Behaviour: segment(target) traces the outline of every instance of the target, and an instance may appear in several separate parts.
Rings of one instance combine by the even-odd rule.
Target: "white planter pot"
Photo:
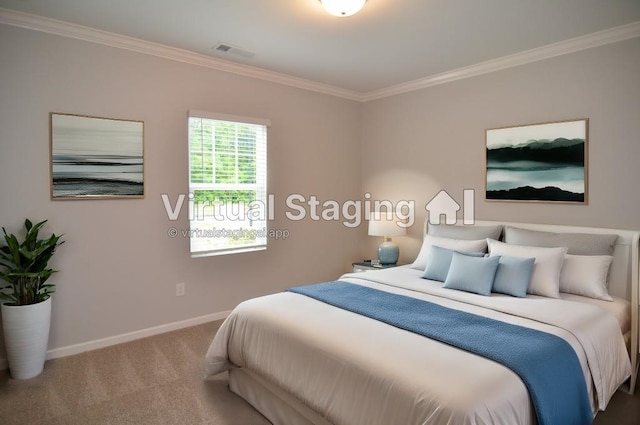
[[[47,348],[49,335],[51,311],[51,296],[45,301],[31,305],[17,306],[1,305],[4,336],[10,372],[13,379],[27,379],[39,375],[43,370]]]

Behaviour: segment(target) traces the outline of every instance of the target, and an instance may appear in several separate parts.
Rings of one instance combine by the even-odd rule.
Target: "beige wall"
[[[0,25],[0,225],[15,232],[27,216],[34,220],[49,219],[47,230],[64,233],[66,241],[54,259],[58,288],[54,298],[50,348],[58,348],[232,309],[240,301],[295,285],[329,280],[348,270],[358,253],[359,233],[335,222],[286,221],[284,199],[290,192],[339,200],[358,198],[360,186],[359,147],[361,128],[361,105],[351,101],[81,41]],[[188,108],[271,119],[268,146],[268,190],[276,196],[276,219],[269,227],[291,231],[287,241],[270,240],[267,251],[237,255],[191,259],[188,253],[188,239],[167,237],[169,227],[188,228],[185,207],[177,224],[168,221],[160,195],[167,192],[174,201],[179,193],[187,193],[186,115]],[[54,111],[145,121],[145,200],[49,201],[49,113]],[[175,297],[176,282],[186,282],[186,296]]]
[[[284,197],[295,192],[325,200],[359,199],[368,190],[375,199],[416,200],[417,220],[408,237],[400,239],[402,263],[411,261],[418,250],[425,204],[442,188],[461,201],[463,189],[476,189],[476,217],[486,219],[586,225],[640,229],[640,119],[640,38],[363,104],[199,67],[61,37],[0,25],[0,225],[16,230],[25,217],[50,220],[49,230],[65,233],[66,242],[55,259],[57,292],[55,296],[50,348],[55,349],[231,309],[242,300],[295,285],[333,279],[348,269],[352,260],[374,256],[379,239],[366,236],[366,226],[353,230],[336,223],[285,220]],[[187,239],[170,239],[166,234],[169,227],[188,228],[184,212],[177,225],[168,220],[159,194],[176,195],[187,191],[186,112],[189,108],[272,119],[269,135],[269,191],[276,196],[276,219],[270,227],[289,230],[292,236],[286,241],[270,241],[268,251],[248,254],[190,259]],[[588,206],[484,202],[484,132],[486,128],[586,117],[590,119]],[[144,120],[146,197],[142,200],[49,201],[49,115],[51,111]],[[175,297],[175,283],[186,282],[186,296]]]
[[[421,223],[426,215],[425,204],[443,188],[462,204],[463,189],[476,189],[475,207],[477,219],[569,224],[640,230],[640,38],[630,40],[409,93],[366,103],[363,109],[362,190],[371,192],[375,198],[404,198],[416,200],[417,223]],[[485,128],[589,117],[589,205],[559,205],[524,203],[484,202],[484,170]],[[401,261],[412,261],[420,245],[419,225],[413,228],[408,237],[398,239],[401,249]],[[362,252],[373,252],[376,244],[368,238],[363,241]]]

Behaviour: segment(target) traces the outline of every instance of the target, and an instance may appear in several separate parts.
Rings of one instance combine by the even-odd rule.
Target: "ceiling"
[[[368,0],[361,12],[349,18],[337,18],[326,13],[317,0],[0,0],[0,8],[11,9],[176,48],[224,61],[228,61],[356,93],[365,94],[501,58],[615,27],[640,22],[640,0]],[[253,57],[218,52],[211,48],[221,42],[249,51]]]

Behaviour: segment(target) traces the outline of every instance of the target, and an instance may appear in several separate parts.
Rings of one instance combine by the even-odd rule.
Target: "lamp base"
[[[384,265],[391,264],[396,264],[398,260],[399,256],[399,249],[397,245],[393,242],[392,242],[391,238],[385,237],[383,243],[379,245],[378,250],[378,259],[380,263]]]

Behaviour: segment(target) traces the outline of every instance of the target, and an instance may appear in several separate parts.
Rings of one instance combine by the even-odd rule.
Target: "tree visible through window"
[[[241,252],[266,248],[267,234],[266,150],[268,121],[241,117],[231,117],[190,110],[189,119],[190,191],[190,247],[193,256]]]

